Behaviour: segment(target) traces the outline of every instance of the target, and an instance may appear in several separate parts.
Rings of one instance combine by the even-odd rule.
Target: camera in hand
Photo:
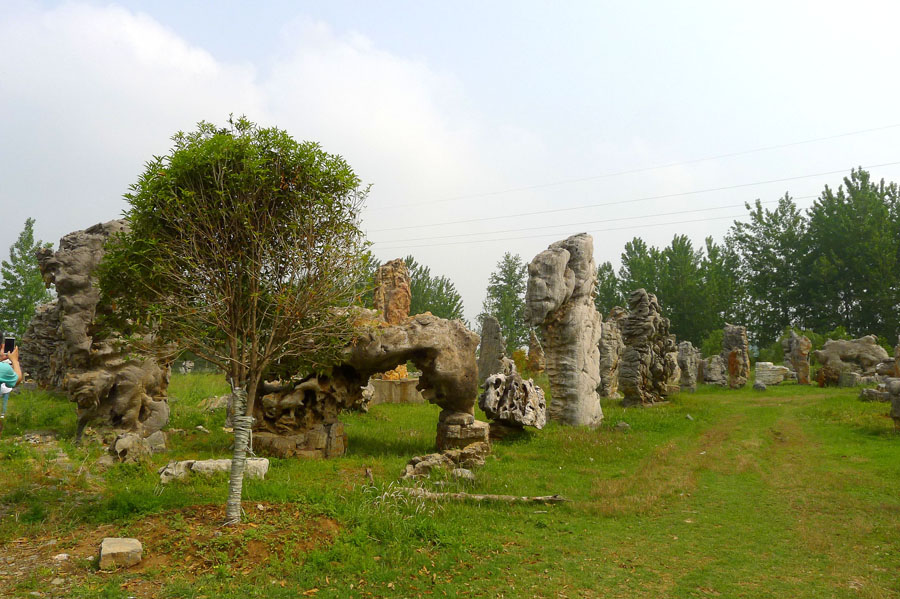
[[[3,349],[4,353],[12,353],[15,348],[15,341],[16,341],[14,337],[6,337],[4,340]]]

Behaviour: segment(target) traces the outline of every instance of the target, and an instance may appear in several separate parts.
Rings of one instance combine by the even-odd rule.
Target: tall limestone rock
[[[501,361],[505,356],[506,341],[502,334],[499,322],[494,316],[488,315],[483,318],[478,363],[478,371],[479,383],[483,383],[489,376],[502,372],[502,366]]]
[[[790,335],[782,340],[782,345],[785,365],[796,375],[798,384],[806,385],[810,384],[810,364],[809,355],[812,347],[812,343],[808,337],[799,335],[795,332],[791,331]]]
[[[702,357],[702,352],[699,348],[694,348],[690,341],[683,341],[678,344],[678,363],[680,370],[680,384],[681,390],[693,392],[696,391],[699,368]]]
[[[411,303],[410,279],[406,265],[402,257],[388,262],[379,267],[375,276],[374,305],[375,309],[382,314],[385,321],[390,324],[400,324],[408,317]]]
[[[126,230],[125,220],[114,220],[63,236],[55,253],[51,249],[39,250],[38,261],[46,285],[55,284],[57,297],[53,302],[39,307],[22,341],[23,366],[40,386],[62,389],[77,406],[78,422],[77,437],[88,423],[96,421],[101,425],[149,436],[167,424],[169,413],[166,393],[170,368],[151,359],[132,358],[114,333],[98,333],[95,326],[101,295],[94,273],[104,253],[104,245],[111,235]]]
[[[730,388],[735,389],[744,387],[748,380],[750,372],[749,346],[746,327],[736,325],[726,324],[724,329],[722,357],[728,371],[728,384]]]
[[[624,396],[623,406],[654,404],[679,390],[680,372],[674,335],[669,334],[670,321],[662,316],[657,298],[642,288],[631,293],[629,300],[629,313],[624,322],[623,337],[626,347],[620,364],[619,385]]]
[[[603,418],[598,391],[601,381],[599,369],[599,347],[602,320],[593,303],[596,268],[593,256],[593,239],[589,234],[583,233],[552,244],[533,259],[528,268],[529,278],[527,287],[525,317],[529,325],[541,327],[544,340],[545,366],[551,386],[552,399],[548,410],[550,419],[569,425],[598,426]]]
[[[599,344],[601,385],[600,392],[603,397],[618,397],[619,375],[620,361],[625,349],[622,333],[622,328],[628,313],[623,308],[616,306],[611,311],[606,321],[602,322],[602,332]]]

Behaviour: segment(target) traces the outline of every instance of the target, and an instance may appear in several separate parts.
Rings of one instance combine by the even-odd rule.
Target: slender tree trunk
[[[239,387],[232,387],[233,403],[234,449],[229,484],[229,489],[226,507],[226,524],[235,524],[241,522],[241,503],[243,479],[246,462],[246,456],[249,445],[252,422],[252,416],[247,414],[247,407],[248,399],[246,390]]]

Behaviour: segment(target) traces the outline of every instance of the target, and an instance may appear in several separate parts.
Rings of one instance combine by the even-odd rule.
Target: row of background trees
[[[868,172],[858,168],[836,190],[828,186],[806,211],[800,209],[788,193],[770,210],[759,200],[747,206],[748,220],[735,222],[721,244],[708,237],[698,249],[687,236],[677,234],[666,248],[652,247],[638,237],[625,244],[618,273],[609,261],[598,265],[595,304],[603,316],[614,306],[626,306],[629,292],[642,287],[656,294],[677,338],[688,340],[711,353],[720,342],[721,330],[726,322],[747,325],[752,342],[759,347],[771,346],[790,328],[855,336],[877,334],[885,345],[893,345],[900,330],[900,204],[897,183],[873,182]],[[526,269],[519,255],[505,255],[491,276],[482,313],[494,315],[500,321],[512,349],[527,343],[528,333],[523,317]]]
[[[787,193],[771,210],[758,201],[746,205],[749,219],[735,222],[721,244],[708,237],[700,248],[685,235],[676,235],[668,246],[659,249],[636,237],[624,245],[618,272],[609,261],[598,265],[596,307],[605,316],[613,306],[627,306],[627,294],[640,286],[656,294],[677,338],[712,347],[725,322],[746,324],[755,345],[771,345],[790,327],[822,332],[843,328],[851,336],[875,333],[891,344],[900,332],[900,197],[897,183],[873,182],[868,172],[858,168],[836,190],[827,186],[808,210],[801,210]],[[51,298],[38,273],[34,250],[51,245],[34,239],[34,219],[29,219],[2,266],[0,290],[0,320],[5,331],[22,336],[36,305]],[[528,344],[529,329],[524,320],[524,298],[528,268],[520,255],[505,253],[490,276],[479,320],[488,313],[499,320],[510,351]],[[411,256],[404,258],[411,277],[412,313],[430,312],[443,318],[464,319],[463,301],[451,279],[434,273]],[[367,271],[372,274],[381,263],[369,255]]]

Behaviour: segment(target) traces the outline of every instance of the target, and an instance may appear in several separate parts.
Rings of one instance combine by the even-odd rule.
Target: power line
[[[396,246],[380,248],[382,250],[409,249],[455,245],[481,243],[500,242],[529,239],[535,239],[547,237],[554,237],[558,235],[557,233],[551,233],[549,234],[535,235],[495,239],[473,240],[427,244],[411,246]],[[739,215],[716,217],[659,223],[645,224],[636,225],[625,227],[616,227],[586,231],[589,233],[599,233],[603,232],[627,230],[633,229],[682,224],[728,219],[736,219],[746,215]]]
[[[386,243],[394,243],[463,237],[470,237],[482,235],[493,235],[545,229],[568,227],[592,225],[610,222],[615,222],[664,216],[669,216],[726,209],[730,208],[743,207],[746,203],[741,203],[707,208],[678,211],[648,215],[642,215],[593,221],[540,226],[496,231],[487,231],[423,237],[404,239],[395,239],[383,241],[371,241],[375,245]],[[792,197],[793,201],[818,197],[813,195]],[[781,200],[767,200],[759,203],[764,204],[776,203]]]
[[[784,182],[848,172],[845,168],[825,172],[753,182],[667,194],[648,196],[638,198],[570,207],[528,212],[507,214],[498,216],[477,218],[412,225],[372,230],[372,233],[393,231],[478,222],[571,211],[663,199],[749,187],[760,185]],[[860,166],[866,169],[897,165],[900,161],[879,164]]]
[[[469,199],[494,196],[531,190],[583,182],[680,166],[774,150],[836,139],[900,127],[900,123],[842,133],[823,137],[761,147],[683,161],[672,162],[653,166],[636,168],[583,177],[517,187],[500,190],[455,196],[437,200],[392,205],[381,208],[381,210],[437,204]]]

